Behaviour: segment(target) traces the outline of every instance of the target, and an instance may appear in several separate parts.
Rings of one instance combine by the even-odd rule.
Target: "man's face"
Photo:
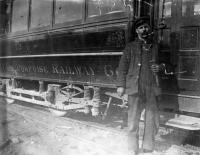
[[[139,38],[146,39],[151,32],[151,29],[149,25],[145,23],[143,24],[136,29],[136,31],[138,35]]]

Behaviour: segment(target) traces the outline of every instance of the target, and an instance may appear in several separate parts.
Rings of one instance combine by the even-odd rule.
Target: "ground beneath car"
[[[0,109],[1,115],[1,133],[0,140],[1,144],[6,144],[0,147],[1,151],[0,150],[1,155],[127,155],[126,142],[126,128],[121,133],[120,130],[112,133],[112,130],[102,130],[102,127],[93,128],[89,125],[82,125],[76,122],[71,122],[64,119],[53,117],[50,113],[46,112],[41,112],[37,109],[30,110],[26,108],[24,110],[23,106],[15,104],[6,104],[4,99],[1,99]],[[175,130],[171,129],[161,128],[159,133],[156,139],[156,151],[155,155],[200,155],[199,148],[195,146],[193,146],[186,144],[186,137],[191,137],[190,133]],[[141,128],[143,127],[141,124]],[[192,140],[193,142],[196,140]]]

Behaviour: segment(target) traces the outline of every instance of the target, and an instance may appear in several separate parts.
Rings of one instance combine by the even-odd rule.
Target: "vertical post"
[[[143,0],[138,0],[138,17],[142,16],[141,15],[141,7],[142,3],[141,5],[142,1]]]
[[[89,114],[90,112],[90,108],[88,104],[88,101],[91,100],[91,94],[88,86],[84,86],[84,99],[85,107],[84,112],[85,114]]]
[[[93,99],[92,98],[93,104],[93,106],[91,110],[92,111],[92,115],[94,116],[98,116],[99,114],[99,109],[101,100],[100,99],[100,87],[95,87],[93,88],[94,92]]]
[[[152,11],[151,15],[152,13],[152,19],[151,17],[152,22],[151,22],[153,30],[154,30],[154,40],[153,38],[154,42],[154,45],[155,49],[153,55],[153,60],[158,61],[158,30],[157,25],[158,27],[159,12],[159,1],[155,0],[150,0],[152,1],[152,5],[153,7]]]
[[[11,80],[11,84],[13,90],[14,89],[16,88],[16,81],[13,77]]]
[[[5,93],[6,91],[6,81],[2,79],[0,79],[0,84],[1,82],[0,87],[0,92]]]
[[[39,81],[39,93],[41,93],[45,91],[44,86],[44,81]]]
[[[27,27],[28,31],[29,31],[31,24],[31,12],[32,0],[28,0],[28,9],[29,7],[28,12],[28,16]]]
[[[158,27],[157,29],[159,14],[159,1],[155,0],[151,0],[152,8],[150,13],[151,15],[150,22],[152,29],[153,33],[154,31],[153,40],[153,47],[152,54],[151,58],[152,57],[150,62],[153,63],[158,63]],[[158,74],[156,73],[154,73],[154,75],[156,82],[157,86],[160,87]]]
[[[5,82],[6,86],[6,90],[4,91],[6,91],[6,95],[9,96],[11,95],[11,92],[12,86],[10,86],[10,79],[6,79]]]
[[[56,104],[57,97],[59,93],[60,87],[60,85],[50,84],[49,83],[47,92],[46,96],[46,100],[52,104],[56,105],[54,104]]]

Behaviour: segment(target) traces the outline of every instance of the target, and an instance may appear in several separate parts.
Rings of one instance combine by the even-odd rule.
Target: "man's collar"
[[[144,40],[142,40],[137,37],[135,40],[137,42],[141,44],[147,44],[149,43]]]

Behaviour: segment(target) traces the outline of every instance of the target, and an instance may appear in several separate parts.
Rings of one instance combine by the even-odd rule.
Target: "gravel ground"
[[[112,130],[107,131],[90,128],[89,126],[81,126],[77,123],[67,122],[59,118],[52,117],[50,114],[40,113],[36,110],[30,111],[29,109],[28,111],[15,104],[5,104],[5,100],[1,99],[0,109],[1,115],[0,119],[1,123],[0,141],[2,145],[8,138],[7,145],[1,147],[0,155],[127,155],[126,144],[126,129],[123,129],[123,132],[112,133]],[[187,141],[194,142],[197,147],[200,142],[196,136],[192,140],[192,135],[185,131],[176,130],[172,129],[161,128],[159,133],[157,137],[156,146],[156,150],[155,155],[200,155],[199,148],[194,146],[188,145]],[[141,123],[141,129],[143,126]],[[140,134],[142,135],[142,131]]]

